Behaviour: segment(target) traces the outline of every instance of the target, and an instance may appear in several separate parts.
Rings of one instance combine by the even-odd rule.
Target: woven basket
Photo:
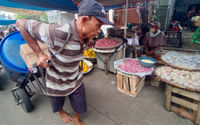
[[[161,76],[157,74],[157,70],[162,67],[164,66],[162,66],[157,68],[156,68],[154,72],[159,79],[164,82],[173,86],[181,88],[187,90],[196,92],[200,92],[200,88],[196,88],[196,89],[185,86],[180,85],[169,81],[165,79],[160,77]]]
[[[191,69],[178,66],[170,64],[163,59],[163,57],[168,53],[166,53],[162,55],[161,58],[161,59],[165,64],[177,69],[179,69],[189,71],[200,71],[200,69]]]

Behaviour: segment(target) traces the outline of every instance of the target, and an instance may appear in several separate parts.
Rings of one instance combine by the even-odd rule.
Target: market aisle
[[[191,40],[190,40],[194,33],[195,32],[187,31],[189,30],[185,30],[182,32],[183,40],[183,48],[186,49],[191,49],[200,50],[200,45],[198,44],[192,43]]]
[[[162,89],[154,87],[150,85],[146,85],[136,98],[133,98],[119,92],[116,88],[115,80],[116,81],[115,75],[111,74],[107,75],[102,71],[96,68],[96,65],[94,70],[85,76],[84,80],[86,88],[87,97],[88,105],[88,112],[82,116],[82,120],[89,125],[170,125],[193,125],[193,123],[176,115],[176,114],[165,111],[163,107],[164,103],[164,94]],[[0,125],[27,125],[27,123],[30,125],[64,125],[58,116],[51,113],[51,106],[48,97],[42,96],[36,96],[32,98],[32,102],[35,107],[34,111],[30,113],[25,113],[20,106],[16,105],[10,91],[16,84],[7,79],[4,72],[0,72],[0,82],[4,84],[4,90],[0,92]],[[69,104],[68,100],[65,108],[68,113],[72,114],[72,110]],[[67,125],[73,125],[72,123]]]

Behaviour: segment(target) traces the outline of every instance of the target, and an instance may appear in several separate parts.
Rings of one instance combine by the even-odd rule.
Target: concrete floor
[[[198,50],[200,51],[200,44],[196,44],[191,42],[190,40],[192,36],[192,35],[195,33],[187,30],[183,30],[182,34],[183,38],[183,48],[189,49],[193,49]]]
[[[84,77],[84,81],[86,89],[88,108],[88,112],[82,115],[81,118],[88,125],[194,125],[191,121],[178,116],[174,113],[165,111],[164,106],[164,88],[158,88],[151,85],[146,84],[142,90],[136,98],[131,97],[122,93],[117,90],[116,83],[116,75],[112,74],[105,75],[103,71],[98,69],[96,64],[94,70],[85,76]],[[34,106],[34,110],[30,113],[25,113],[21,107],[16,105],[14,99],[11,94],[11,89],[15,87],[15,83],[11,82],[3,70],[0,74],[0,85],[2,85],[4,89],[3,91],[0,91],[0,125],[59,125],[64,125],[58,115],[57,113],[53,114],[51,110],[51,106],[49,98],[45,96],[35,96],[31,98],[32,102]],[[183,31],[183,37],[184,42],[183,47],[185,48],[200,49],[200,45],[191,43],[189,40],[193,33],[194,32]],[[73,111],[67,98],[64,109],[70,114],[73,115]],[[73,125],[71,122],[67,125]]]
[[[88,112],[82,115],[81,118],[88,125],[194,125],[191,121],[182,118],[173,113],[165,111],[163,107],[164,105],[164,89],[151,86],[146,84],[145,86],[136,98],[131,97],[122,93],[117,90],[116,83],[116,77],[114,74],[104,75],[106,74],[95,66],[95,69],[84,77],[84,81],[86,89],[88,108]],[[12,96],[10,90],[16,85],[6,76],[3,70],[0,74],[0,82],[3,86],[4,90],[0,92],[0,125],[60,125],[64,125],[58,115],[52,113],[49,98],[45,96],[35,96],[31,98],[32,102],[34,106],[34,110],[30,113],[24,112],[21,106],[17,106]],[[67,100],[64,108],[69,114],[73,115],[73,110],[72,110],[68,100]],[[73,125],[71,122],[67,125]]]

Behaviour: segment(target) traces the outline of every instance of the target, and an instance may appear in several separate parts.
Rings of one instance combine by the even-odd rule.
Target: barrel
[[[0,58],[2,65],[4,68],[7,74],[12,80],[16,82],[19,77],[24,76],[26,75],[28,71],[27,67],[25,63],[20,55],[20,45],[24,44],[26,43],[21,35],[19,31],[15,32],[14,32],[8,35],[1,41],[0,46]]]

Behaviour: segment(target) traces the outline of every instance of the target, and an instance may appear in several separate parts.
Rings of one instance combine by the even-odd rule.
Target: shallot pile
[[[138,60],[126,59],[123,64],[121,64],[117,67],[120,69],[126,72],[131,73],[145,73],[153,71],[152,70],[152,68],[147,68],[142,66]]]
[[[119,42],[113,39],[112,39],[105,38],[101,39],[97,41],[96,42],[95,47],[113,47],[118,45],[119,43]]]

